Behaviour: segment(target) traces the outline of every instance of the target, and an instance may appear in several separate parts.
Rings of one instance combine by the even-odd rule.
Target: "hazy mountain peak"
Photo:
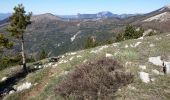
[[[31,18],[32,21],[43,20],[61,20],[61,18],[50,13],[46,13],[44,14],[36,15]]]
[[[166,5],[165,7],[170,9],[170,4]]]

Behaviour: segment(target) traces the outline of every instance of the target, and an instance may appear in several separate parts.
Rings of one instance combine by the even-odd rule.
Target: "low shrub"
[[[104,58],[94,62],[89,62],[85,64],[78,66],[73,71],[69,73],[63,81],[58,85],[57,86],[55,90],[56,96],[59,97],[66,99],[81,100],[105,100],[114,99],[114,94],[120,87],[124,86],[133,82],[133,75],[130,73],[125,71],[125,70],[122,65],[121,65],[116,61],[112,59]]]

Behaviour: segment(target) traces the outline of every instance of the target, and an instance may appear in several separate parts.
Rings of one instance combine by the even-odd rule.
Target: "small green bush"
[[[118,34],[117,34],[116,38],[116,42],[122,41],[130,39],[135,39],[140,37],[143,36],[144,30],[143,28],[136,29],[136,28],[130,25],[128,25],[125,30],[125,31]]]

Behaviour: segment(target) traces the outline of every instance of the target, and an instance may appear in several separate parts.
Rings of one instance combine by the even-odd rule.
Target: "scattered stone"
[[[143,35],[142,37],[138,38],[138,40],[143,40],[144,39]]]
[[[149,74],[145,72],[139,72],[140,79],[143,81],[141,82],[148,83],[150,82]]]
[[[58,62],[58,64],[67,63],[67,61],[66,60],[62,60]]]
[[[112,45],[115,47],[116,47],[120,44],[118,43],[113,43]]]
[[[59,76],[66,75],[70,72],[68,71],[64,71],[60,73]],[[57,77],[58,77],[58,76],[57,75]]]
[[[28,89],[33,85],[31,83],[27,82],[25,83],[24,83],[21,85],[17,87],[17,91],[21,91],[27,89]]]
[[[149,33],[153,31],[152,29],[147,29],[149,30],[144,31],[143,36],[145,36],[149,34]]]
[[[141,44],[143,42],[137,42],[137,43],[133,45],[131,44],[130,46],[134,48]]]
[[[131,66],[132,64],[132,62],[126,62],[125,65],[125,67]]]
[[[153,70],[152,71],[152,72],[158,75],[161,73],[157,70],[155,69]]]
[[[125,48],[128,48],[130,46],[126,45],[125,44]]]
[[[12,90],[8,93],[11,94],[12,94],[16,91]]]
[[[155,45],[154,44],[150,44],[149,47],[155,47]]]
[[[65,71],[64,73],[66,76],[69,72],[70,71]]]
[[[136,90],[136,88],[134,86],[128,85],[128,88],[131,90]]]
[[[74,56],[69,59],[71,62],[74,58]]]
[[[104,45],[106,46],[103,46],[96,50],[93,50],[89,53],[97,53],[101,51],[106,48],[108,48],[108,46]]]
[[[39,69],[43,68],[41,67],[43,66],[38,66]]]
[[[151,81],[154,82],[155,80],[155,78],[151,78]]]
[[[34,86],[38,85],[38,83],[35,83]]]
[[[121,91],[121,89],[118,89],[118,91]]]
[[[106,53],[106,57],[113,57],[113,55],[112,54]]]
[[[37,69],[37,66],[34,66],[35,69]]]
[[[170,34],[169,34],[165,36],[170,36]]]
[[[7,79],[7,77],[4,77],[0,80],[2,81],[6,81]]]
[[[162,66],[163,63],[161,59],[161,56],[157,56],[159,57],[151,57],[149,58],[149,62],[150,62],[155,65],[160,66]]]
[[[77,58],[81,58],[82,56],[81,55],[77,55]]]
[[[119,51],[116,51],[114,54],[115,56],[119,54]]]
[[[157,37],[156,40],[161,40],[162,38],[161,37]]]
[[[164,63],[166,67],[166,74],[170,74],[170,62],[164,62]]]
[[[146,66],[144,65],[139,65],[139,68],[143,70],[147,69],[146,68]]]
[[[62,55],[61,58],[64,58],[66,56]]]
[[[87,59],[86,59],[82,62],[85,63],[87,62]]]
[[[70,55],[76,55],[78,53],[74,52],[71,52]]]

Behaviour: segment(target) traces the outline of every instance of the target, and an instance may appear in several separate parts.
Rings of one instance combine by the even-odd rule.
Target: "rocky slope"
[[[29,74],[23,79],[15,84],[15,88],[17,89],[17,92],[12,91],[4,97],[4,100],[9,100],[13,99],[22,100],[22,99],[29,100],[38,100],[36,99],[42,100],[47,99],[54,100],[56,99],[55,95],[54,90],[57,84],[61,82],[64,77],[69,73],[71,73],[75,66],[85,63],[89,61],[93,61],[103,57],[107,57],[118,60],[121,65],[123,65],[126,70],[131,72],[134,74],[135,78],[133,83],[127,86],[120,88],[115,94],[116,100],[121,100],[125,98],[131,100],[141,100],[145,99],[168,100],[170,99],[169,95],[170,95],[170,75],[164,75],[162,69],[162,65],[163,61],[170,64],[170,33],[164,33],[166,34],[159,35],[143,38],[116,43],[109,45],[102,46],[90,49],[75,52],[71,52],[61,55],[61,59],[57,62],[49,63],[47,59],[41,61],[44,65],[31,65],[29,66],[40,70],[33,73]],[[1,71],[0,77],[1,81],[7,79],[10,75],[9,71],[19,68],[14,66],[14,68]]]

